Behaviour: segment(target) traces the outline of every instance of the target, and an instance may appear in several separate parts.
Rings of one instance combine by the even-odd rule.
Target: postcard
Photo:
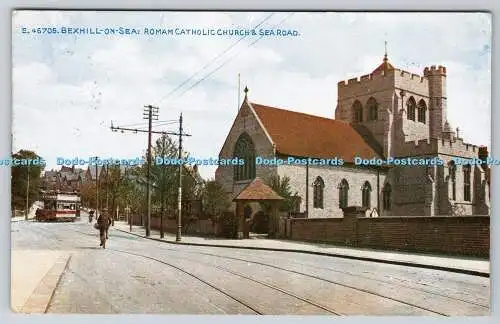
[[[431,12],[379,12],[81,11],[17,10],[12,12],[12,143],[12,156],[0,159],[1,165],[12,169],[12,281],[11,302],[14,313],[130,314],[407,316],[484,316],[490,314],[490,170],[500,161],[491,155],[491,15],[487,13]]]

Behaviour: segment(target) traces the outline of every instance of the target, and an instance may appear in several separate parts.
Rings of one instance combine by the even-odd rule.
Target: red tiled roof
[[[381,157],[349,123],[307,114],[251,103],[251,104],[272,140],[276,145],[277,152],[283,155],[303,157],[324,158],[333,158],[337,157],[345,162],[354,162],[354,158],[358,156],[364,158],[370,159],[376,157]]]
[[[385,70],[390,71],[388,70],[393,70],[395,69],[393,65],[390,63],[389,63],[387,59],[384,59],[383,63],[382,63],[371,73],[374,74],[378,74]]]
[[[240,192],[232,201],[241,200],[254,200],[252,201],[261,200],[283,200],[284,198],[280,196],[272,189],[268,186],[258,177],[257,177]]]

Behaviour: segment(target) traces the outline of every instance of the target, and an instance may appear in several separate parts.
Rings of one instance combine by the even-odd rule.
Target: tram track
[[[115,249],[106,249],[113,251],[135,256],[155,261],[173,268],[193,278],[218,291],[224,295],[250,309],[258,315],[267,315],[263,312],[258,310],[252,306],[222,289],[190,272],[185,269],[160,259],[146,255]],[[281,288],[250,277],[225,268],[212,265],[194,260],[184,258],[174,257],[175,258],[206,265],[225,271],[234,275],[240,277],[282,293],[286,295],[294,298],[313,306],[326,311],[331,314],[339,316],[344,315],[326,306],[317,303],[306,298],[301,297],[293,293]]]
[[[346,315],[328,306],[319,303],[307,298],[298,295],[292,292],[277,286],[235,271],[226,267],[215,265],[210,263],[183,257],[169,255],[168,257],[205,265],[220,270],[250,281],[272,289],[311,305],[335,315],[340,316]],[[379,294],[355,287],[332,281],[327,279],[309,275],[306,276],[308,277],[344,287],[356,291],[373,295],[379,298],[387,299],[401,304],[440,316],[449,316],[449,315],[417,305]],[[177,267],[157,258],[141,254],[113,249],[115,251],[133,255],[149,259],[172,266],[175,268],[180,269]],[[282,269],[280,270],[291,272],[300,275],[306,275],[306,274],[286,269]],[[201,280],[197,276],[190,274],[191,276],[195,276],[198,280]],[[184,268],[182,271],[187,272]]]
[[[140,254],[127,251],[124,251],[111,248],[108,248],[107,251],[112,251],[135,256],[151,260],[166,265],[179,271],[193,278],[214,289],[229,298],[244,306],[254,312],[258,315],[263,315],[262,313],[238,298],[234,296],[219,288],[205,280],[194,274],[182,268],[172,264],[156,258],[145,255]]]
[[[323,267],[319,267],[314,265],[298,262],[294,262],[294,265],[309,267],[314,269],[330,271],[331,272],[340,273],[346,275],[358,277],[369,280],[400,287],[407,289],[414,290],[418,292],[423,292],[437,296],[449,299],[453,301],[458,301],[484,308],[489,310],[489,306],[479,303],[447,295],[434,292],[424,289],[419,289],[402,284],[396,283],[392,281],[383,280],[357,274],[355,275],[349,272]],[[251,263],[272,268],[275,269],[293,273],[321,280],[332,281],[328,279],[311,275],[306,273],[277,266],[272,264],[240,258],[220,255],[211,253],[203,252],[182,251],[182,253],[196,254],[225,259]],[[345,286],[349,288],[358,289],[359,288],[337,282],[331,281],[333,283]],[[164,250],[179,252],[181,251],[178,250],[167,248],[161,248]],[[365,292],[373,293],[370,290]],[[401,302],[403,301],[397,300],[395,300]]]

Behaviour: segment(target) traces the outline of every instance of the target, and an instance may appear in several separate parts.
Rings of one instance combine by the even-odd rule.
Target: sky
[[[239,99],[243,98],[243,87],[248,86],[249,101],[334,119],[338,82],[369,73],[382,62],[385,40],[390,62],[397,68],[421,75],[426,66],[443,65],[447,68],[448,119],[453,128],[460,127],[460,135],[468,143],[491,146],[491,16],[484,13],[326,13],[254,12],[134,12],[18,11],[13,13],[12,57],[13,67],[13,152],[23,149],[33,150],[47,161],[47,169],[60,168],[56,163],[57,156],[67,158],[96,156],[118,158],[135,158],[143,155],[147,146],[147,134],[111,132],[110,125],[148,129],[143,116],[144,105],[159,106],[159,121],[154,123],[154,131],[177,131],[179,114],[183,113],[184,131],[192,136],[183,139],[184,149],[196,158],[217,158],[237,112]],[[252,29],[258,24],[259,28],[297,30],[298,36],[231,36],[143,35],[144,28]],[[91,28],[136,28],[142,32],[138,35],[83,35],[22,33],[23,27],[28,29],[52,27]],[[200,174],[205,178],[213,178],[216,166],[200,166]]]

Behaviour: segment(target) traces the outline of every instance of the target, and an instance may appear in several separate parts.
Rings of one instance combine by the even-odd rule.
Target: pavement
[[[14,312],[21,313],[45,313],[57,285],[71,257],[70,253],[66,251],[38,250],[11,250],[11,307]],[[37,207],[35,203],[30,209],[27,221],[25,216],[12,217],[11,222],[33,221]]]
[[[158,230],[151,230],[150,237],[146,237],[144,227],[140,226],[133,226],[131,233],[130,227],[126,222],[120,221],[115,221],[114,229],[153,240],[174,244],[231,248],[303,253],[320,255],[375,262],[385,263],[453,272],[473,275],[485,277],[489,277],[490,273],[490,261],[484,259],[410,253],[397,252],[334,246],[335,245],[300,242],[275,239],[270,239],[259,237],[241,240],[193,236],[188,236],[182,235],[182,242],[175,242],[176,238],[174,234],[170,233],[164,233],[164,238],[160,239],[160,234]]]
[[[40,205],[35,203],[31,208],[30,206],[30,210],[28,214],[28,220],[32,220],[35,218],[36,210],[39,208],[41,208]],[[23,215],[24,216],[12,217],[11,216],[11,221],[14,222],[21,221],[25,221],[26,219],[27,218]]]
[[[11,218],[11,222],[27,221],[25,220],[27,219],[23,216],[19,217],[13,217]],[[28,221],[34,219],[32,218],[28,218]]]
[[[11,250],[11,307],[14,312],[23,313],[45,313],[60,279],[63,273],[66,268],[71,256],[70,252],[62,251],[40,250]]]

